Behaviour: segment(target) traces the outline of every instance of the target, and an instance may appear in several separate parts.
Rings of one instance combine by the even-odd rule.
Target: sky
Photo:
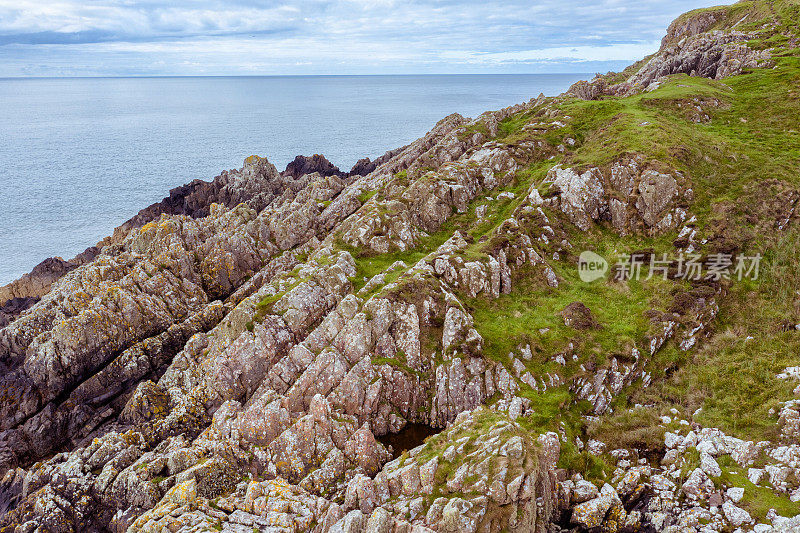
[[[719,0],[414,0],[38,0],[0,0],[0,77],[51,76],[265,75],[477,73],[577,73],[615,71],[656,50],[668,24],[678,15],[692,9],[720,4]]]

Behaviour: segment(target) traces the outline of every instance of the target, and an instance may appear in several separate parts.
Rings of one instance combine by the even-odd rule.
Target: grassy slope
[[[765,181],[776,179],[795,188],[800,184],[800,120],[800,59],[796,49],[778,53],[775,69],[761,69],[719,82],[678,76],[653,93],[600,104],[620,107],[624,118],[615,115],[610,139],[594,136],[576,155],[576,161],[602,163],[625,150],[640,151],[675,164],[689,175],[697,197],[692,212],[697,214],[708,238],[723,235],[727,242],[750,254],[761,253],[766,256],[758,282],[732,284],[716,325],[718,334],[703,346],[666,385],[662,393],[663,400],[676,403],[692,412],[701,406],[705,410],[699,421],[748,438],[774,437],[776,417],[769,414],[778,402],[790,398],[790,385],[774,378],[784,367],[800,364],[797,334],[781,332],[782,321],[799,323],[797,288],[800,284],[800,269],[795,265],[800,245],[796,228],[780,234],[767,224],[772,193]],[[724,103],[719,108],[704,109],[713,118],[709,124],[696,124],[681,120],[681,110],[675,106],[696,98],[713,97]],[[632,124],[643,118],[659,126],[643,131]],[[572,104],[593,108],[593,102]]]
[[[759,440],[776,437],[776,403],[791,398],[792,385],[774,377],[787,366],[800,365],[800,332],[780,330],[782,322],[800,323],[800,267],[796,262],[800,248],[800,229],[776,232],[772,218],[784,192],[800,187],[800,56],[796,48],[783,48],[800,26],[800,6],[797,0],[757,1],[736,3],[715,26],[726,28],[748,16],[736,29],[754,30],[767,21],[778,26],[750,44],[755,48],[776,47],[775,69],[760,69],[720,81],[675,75],[655,91],[631,97],[588,101],[561,99],[558,104],[568,125],[540,133],[522,127],[544,119],[532,111],[509,118],[501,124],[498,140],[510,144],[541,138],[554,147],[574,138],[575,148],[552,160],[532,162],[511,187],[518,199],[503,202],[480,199],[412,251],[358,258],[357,284],[401,259],[411,266],[459,229],[474,240],[465,254],[476,258],[485,253],[484,237],[511,214],[530,185],[539,182],[554,163],[605,166],[625,154],[636,153],[682,171],[696,194],[690,211],[697,216],[701,237],[709,238],[705,253],[720,249],[765,254],[761,278],[754,282],[731,282],[722,301],[714,335],[693,352],[684,353],[669,344],[651,365],[656,381],[648,389],[634,386],[615,402],[616,413],[590,428],[585,427],[586,402],[573,402],[566,385],[540,393],[527,389],[522,393],[533,401],[535,414],[522,421],[532,432],[564,426],[571,436],[599,432],[624,446],[658,446],[662,433],[657,415],[677,406],[687,416],[702,407],[698,421],[736,435]],[[578,376],[577,363],[561,370],[551,357],[572,348],[582,362],[604,363],[609,356],[629,352],[633,345],[644,348],[650,325],[644,312],[665,309],[680,284],[656,279],[643,282],[582,284],[576,277],[574,257],[566,256],[551,262],[562,282],[557,290],[545,286],[533,275],[518,279],[512,293],[494,301],[460,295],[470,309],[484,341],[486,356],[504,363],[519,344],[530,344],[536,355],[527,367],[536,375],[558,371],[566,378]],[[573,250],[594,249],[606,257],[616,252],[651,249],[658,253],[674,251],[669,238],[621,237],[599,225],[586,233],[569,230]],[[602,328],[586,332],[567,329],[558,313],[573,301],[581,301],[591,308]],[[561,463],[601,478],[607,470],[603,462],[566,445]],[[760,516],[765,499],[753,490],[746,504]],[[475,221],[474,207],[487,204],[487,221]],[[800,512],[800,508],[781,500],[778,505],[786,511]],[[653,409],[627,410],[634,403],[651,404]],[[709,122],[695,123],[691,118],[708,114]]]
[[[634,402],[655,405],[655,410],[621,410],[592,428],[594,434],[614,435],[621,445],[656,442],[660,436],[656,415],[674,407],[689,415],[700,409],[695,420],[706,426],[715,426],[739,437],[760,440],[777,438],[777,404],[792,398],[793,383],[775,378],[785,367],[800,365],[800,333],[784,326],[800,323],[800,266],[796,263],[800,247],[800,230],[795,225],[783,232],[776,231],[772,213],[784,192],[800,186],[800,119],[800,60],[797,49],[779,49],[787,40],[786,35],[767,35],[749,44],[755,48],[777,47],[775,69],[760,69],[719,82],[677,75],[657,91],[631,98],[604,102],[607,135],[589,127],[589,139],[574,158],[581,163],[605,163],[626,150],[644,152],[687,172],[697,196],[693,208],[713,246],[722,240],[747,254],[763,253],[762,273],[757,281],[731,283],[715,324],[716,333],[686,358],[667,348],[654,363],[654,367],[674,367],[678,361],[677,371],[649,388],[630,391],[628,406]],[[768,509],[775,508],[783,515],[798,514],[800,506],[773,492],[748,483],[744,472],[733,464],[726,464],[722,479],[715,481],[721,486],[746,486],[744,506],[755,516],[763,519]],[[748,12],[750,21],[762,15],[781,19],[780,31],[798,33],[798,2],[745,2],[735,5],[723,21],[740,20]],[[696,124],[681,120],[683,106],[694,99],[718,98],[722,106],[703,109],[712,117],[708,124]],[[583,106],[599,114],[593,102],[571,104],[574,110]],[[648,120],[654,126],[638,126]]]

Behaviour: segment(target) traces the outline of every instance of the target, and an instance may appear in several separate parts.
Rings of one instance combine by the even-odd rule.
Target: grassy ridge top
[[[687,23],[704,19],[710,22],[703,25],[703,31],[726,30],[736,29],[742,31],[750,31],[758,29],[763,29],[769,32],[781,32],[789,29],[793,33],[797,33],[798,9],[800,5],[799,0],[742,0],[731,5],[714,6],[690,11],[678,17],[669,27],[667,38],[674,37],[674,31],[679,28],[686,27]]]

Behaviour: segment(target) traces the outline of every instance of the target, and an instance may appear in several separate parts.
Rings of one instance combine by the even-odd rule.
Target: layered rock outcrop
[[[481,356],[482,341],[467,310],[453,291],[495,298],[511,289],[512,271],[526,262],[542,263],[528,238],[528,254],[508,245],[484,262],[463,262],[457,253],[467,245],[459,233],[417,265],[398,264],[399,280],[374,279],[371,288],[382,295],[365,300],[353,294],[356,265],[351,254],[334,248],[354,228],[377,227],[365,222],[375,213],[361,191],[378,183],[392,184],[400,170],[415,173],[422,159],[436,167],[453,164],[442,172],[462,193],[441,195],[422,178],[409,193],[407,248],[418,237],[441,226],[459,204],[462,210],[479,193],[510,179],[518,165],[498,146],[487,145],[478,150],[458,137],[467,122],[453,116],[366,177],[351,184],[336,175],[281,176],[265,159],[249,158],[242,169],[215,180],[213,195],[198,186],[178,211],[224,196],[228,201],[209,205],[209,213],[165,214],[136,228],[150,213],[120,230],[95,260],[60,277],[42,299],[2,330],[3,389],[2,432],[6,524],[28,528],[48,508],[48,527],[60,530],[154,528],[205,524],[210,519],[248,526],[276,522],[299,530],[311,524],[361,523],[353,511],[373,513],[389,500],[372,500],[369,490],[381,474],[394,478],[390,454],[375,438],[415,422],[442,428],[496,394],[515,406],[516,383],[503,366]],[[543,529],[549,516],[556,452],[542,457],[533,443],[512,454],[521,490],[493,500],[432,502],[431,527],[477,528],[486,521],[492,528]],[[278,517],[267,514],[257,493],[273,498],[288,484],[307,510]],[[411,524],[417,514],[385,509],[361,518]],[[208,503],[221,496],[231,499],[224,516]],[[268,480],[239,487],[242,474]]]
[[[336,175],[341,177],[343,174],[337,167],[323,156],[318,154],[309,157],[299,155],[291,162],[287,166],[282,175],[296,179],[305,175],[315,173],[324,176],[329,176]]]
[[[756,51],[744,44],[754,35],[738,31],[728,32],[716,31],[714,32],[676,36],[677,42],[670,41],[634,75],[621,85],[609,89],[617,94],[631,94],[638,90],[651,88],[654,83],[669,75],[684,74],[714,79],[718,79],[739,74],[746,69],[771,66],[771,52],[767,50]]]
[[[615,435],[586,435],[611,415],[646,416],[654,406],[625,404],[629,391],[649,389],[710,335],[731,279],[683,279],[671,261],[650,285],[628,272],[580,285],[574,272],[581,249],[608,237],[610,251],[631,243],[647,247],[627,258],[653,259],[655,245],[678,253],[705,252],[718,235],[699,221],[694,174],[676,158],[627,151],[593,164],[577,164],[588,122],[563,111],[574,100],[542,97],[470,120],[455,114],[441,120],[425,137],[372,161],[365,158],[346,175],[321,156],[296,159],[284,173],[255,155],[211,182],[193,182],[142,212],[77,262],[52,261],[9,290],[0,325],[0,528],[4,531],[280,531],[412,533],[430,531],[593,532],[771,530],[796,526],[797,519],[774,511],[761,517],[748,498],[767,487],[793,502],[800,498],[799,401],[777,403],[774,441],[737,439],[678,413],[661,417],[656,445],[611,448]],[[677,71],[718,78],[762,63],[739,45],[742,34],[707,32],[721,21],[714,12],[673,24],[660,54],[639,70],[639,88]],[[793,207],[770,208],[769,226],[781,231],[794,221]],[[608,94],[608,87],[588,83],[574,89],[589,99]],[[775,379],[794,380],[800,373],[792,366]],[[411,430],[424,426],[424,442]],[[753,487],[738,481],[744,471]]]
[[[748,69],[768,67],[773,66],[771,49],[756,50],[750,47],[747,42],[757,37],[759,33],[736,30],[737,23],[731,28],[711,29],[728,16],[726,11],[707,10],[689,14],[680,18],[671,24],[658,52],[649,58],[627,79],[618,83],[609,83],[610,76],[598,76],[589,82],[581,81],[570,87],[567,94],[586,100],[593,100],[603,95],[626,96],[657,88],[660,82],[668,76],[678,74],[717,79],[737,75]],[[748,16],[738,22],[744,22]]]
[[[248,158],[241,169],[224,172],[211,181],[195,180],[190,183],[170,190],[168,197],[142,210],[115,230],[113,235],[68,261],[57,257],[45,260],[22,278],[0,288],[0,317],[0,324],[4,325],[22,311],[33,305],[33,299],[39,298],[48,292],[52,283],[71,270],[94,259],[102,246],[123,240],[129,232],[159,218],[162,214],[173,215],[185,215],[192,218],[203,218],[209,216],[212,204],[217,203],[230,207],[246,202],[258,211],[286,188],[302,189],[308,181],[302,179],[305,175],[314,174],[346,178],[348,174],[342,172],[322,155],[316,154],[310,157],[298,156],[288,164],[286,170],[280,174],[264,159],[256,157]],[[371,162],[369,158],[359,161],[351,173],[356,176],[369,173],[380,163],[387,159],[388,154]]]
[[[619,234],[626,235],[634,233],[656,234],[675,229],[689,217],[687,209],[693,197],[693,190],[685,185],[686,181],[682,174],[674,171],[662,172],[657,169],[661,166],[656,162],[645,163],[640,156],[614,162],[607,171],[596,168],[589,168],[583,171],[570,168],[555,167],[549,171],[544,181],[549,186],[548,197],[543,203],[561,210],[581,229],[588,230],[593,222],[608,221]]]

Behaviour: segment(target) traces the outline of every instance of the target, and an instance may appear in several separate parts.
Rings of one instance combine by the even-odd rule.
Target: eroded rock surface
[[[588,230],[593,222],[608,221],[619,234],[626,235],[633,233],[656,234],[675,229],[689,217],[687,210],[693,196],[691,188],[685,186],[685,178],[677,171],[664,172],[657,170],[661,165],[657,162],[645,162],[639,156],[614,162],[608,170],[594,167],[582,170],[557,166],[549,171],[545,180],[553,196],[542,202],[562,210],[580,229]]]
[[[715,24],[725,19],[725,10],[716,11],[710,10],[691,14],[678,19],[670,26],[658,52],[641,65],[627,80],[611,84],[605,76],[598,76],[589,82],[581,81],[570,87],[568,94],[586,100],[593,100],[604,95],[627,96],[646,90],[654,90],[667,76],[679,74],[715,79],[719,79],[740,74],[747,69],[769,67],[773,65],[771,49],[753,50],[746,42],[757,37],[758,33],[740,31],[735,28],[713,29]]]
[[[447,116],[424,137],[374,160],[362,159],[346,175],[322,156],[299,157],[281,174],[266,159],[254,156],[210,182],[195,181],[139,213],[93,250],[74,261],[50,260],[33,275],[7,288],[0,321],[0,526],[3,531],[191,531],[386,532],[668,532],[780,531],[797,526],[797,517],[753,512],[752,491],[770,487],[782,497],[800,501],[800,400],[783,401],[775,408],[775,441],[739,440],[677,412],[661,418],[656,446],[613,449],[605,435],[586,436],[592,425],[627,408],[633,418],[652,407],[624,403],[633,388],[648,391],[663,365],[686,357],[712,334],[729,279],[679,279],[677,266],[667,261],[659,286],[630,284],[631,272],[577,285],[575,270],[581,249],[606,235],[614,244],[655,243],[686,255],[727,241],[699,223],[692,174],[675,158],[624,152],[590,165],[576,163],[585,124],[564,112],[565,97],[539,98],[471,119]],[[744,33],[708,33],[720,21],[714,11],[673,24],[660,52],[614,92],[638,89],[678,72],[718,78],[764,63],[769,56],[741,45]],[[786,183],[770,192],[775,198],[763,227],[788,228],[795,218],[797,191]],[[424,425],[428,439],[392,450],[381,437]],[[612,89],[592,82],[573,87],[573,95],[597,99]],[[645,248],[622,259],[652,260],[655,252]],[[797,380],[800,370],[789,366],[776,379]],[[752,487],[727,474],[745,469]],[[619,307],[627,313],[619,324],[609,314]]]
[[[457,254],[467,245],[459,232],[415,266],[400,262],[389,271],[400,275],[394,283],[377,276],[369,287],[380,294],[367,299],[354,294],[355,260],[335,245],[356,229],[376,228],[372,203],[383,209],[383,198],[365,198],[362,192],[382,183],[391,191],[400,170],[417,175],[395,247],[413,246],[416,239],[436,229],[478,195],[514,178],[517,157],[495,144],[460,140],[466,121],[456,116],[444,120],[426,137],[387,159],[370,175],[348,182],[336,175],[281,176],[265,159],[249,158],[242,169],[173,196],[170,206],[150,209],[117,233],[92,261],[59,277],[34,305],[0,331],[3,399],[0,404],[5,525],[26,529],[36,523],[60,531],[190,528],[221,520],[227,527],[358,528],[376,524],[414,524],[446,530],[492,529],[544,530],[552,508],[550,501],[557,450],[542,456],[537,444],[518,434],[503,473],[493,466],[486,474],[518,488],[489,499],[418,500],[413,476],[405,481],[409,502],[394,509],[389,503],[396,476],[390,453],[375,438],[417,422],[441,429],[498,394],[518,417],[523,410],[516,381],[503,366],[482,356],[482,340],[457,292],[494,299],[511,290],[514,270],[544,263],[528,237],[502,247],[484,260],[465,262]],[[432,187],[419,169],[424,161],[441,169],[443,182]],[[502,410],[494,446],[501,447],[513,422],[502,422]],[[481,463],[493,456],[480,439],[473,446]],[[431,465],[420,472],[428,487],[436,472]],[[454,433],[469,432],[470,417],[455,425]]]

